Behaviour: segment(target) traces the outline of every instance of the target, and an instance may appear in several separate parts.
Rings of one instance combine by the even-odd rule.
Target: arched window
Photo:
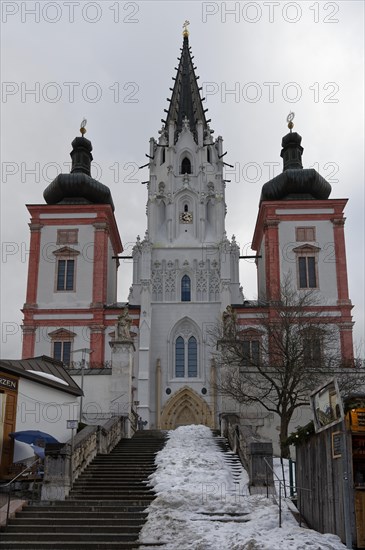
[[[184,204],[184,212],[189,212],[189,209],[188,204]]]
[[[164,146],[161,150],[160,163],[161,165],[165,163],[165,150]]]
[[[210,163],[211,163],[211,154],[209,146],[207,148],[207,162]]]
[[[184,157],[181,164],[181,174],[191,174],[191,163],[189,159],[190,158]]]
[[[192,336],[187,340],[180,336],[175,340],[175,378],[183,378],[187,377],[192,378],[196,378],[198,373],[198,349],[196,337]]]
[[[176,339],[175,350],[175,376],[178,377],[184,377],[185,375],[185,346],[184,339],[180,336]]]
[[[188,341],[188,377],[197,377],[197,341],[195,337],[191,336]]]
[[[181,280],[181,301],[185,301],[190,302],[191,300],[191,281],[189,276],[188,275],[184,275]]]

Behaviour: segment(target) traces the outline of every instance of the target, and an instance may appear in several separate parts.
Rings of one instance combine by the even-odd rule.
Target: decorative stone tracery
[[[212,413],[208,403],[193,390],[185,385],[169,399],[163,408],[161,414],[161,429],[174,429],[181,425],[202,424],[214,428],[214,421]]]

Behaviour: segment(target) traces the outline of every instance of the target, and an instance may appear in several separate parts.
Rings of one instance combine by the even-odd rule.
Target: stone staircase
[[[165,445],[165,433],[157,430],[144,430],[136,433],[132,439],[122,439],[108,455],[98,455],[75,482],[67,500],[50,502],[42,501],[28,505],[11,520],[7,528],[0,533],[0,549],[15,550],[26,549],[30,550],[53,549],[85,550],[90,549],[134,549],[143,548],[138,543],[138,536],[147,515],[146,509],[155,496],[153,492],[146,484],[149,476],[155,469],[155,454]]]
[[[241,485],[240,487],[242,473],[244,469],[240,459],[238,455],[232,451],[228,441],[225,437],[220,436],[220,432],[217,430],[212,430],[217,446],[219,447],[222,453],[224,453],[224,459],[226,463],[230,469],[234,480],[235,488],[233,494],[237,496],[237,498],[241,498]]]

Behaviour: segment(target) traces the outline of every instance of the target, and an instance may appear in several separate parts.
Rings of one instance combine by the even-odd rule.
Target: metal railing
[[[282,489],[286,497],[286,493],[285,488],[288,487],[290,488],[290,492],[291,496],[294,492],[293,489],[293,485],[288,485],[283,482],[278,476],[267,460],[268,459],[264,458],[267,470],[269,468],[276,479],[279,483],[279,527],[282,528]],[[305,488],[300,488],[299,495],[299,505],[297,508],[299,515],[299,526],[302,527],[302,518],[304,519],[301,512],[301,507],[302,491],[312,492],[311,489]],[[269,488],[268,483],[266,489],[266,493],[267,499],[269,496]],[[299,488],[295,485],[296,490]]]
[[[41,463],[41,459],[39,458],[36,460],[26,468],[15,476],[14,478],[7,483],[1,486],[4,488],[8,487],[8,497],[7,506],[6,521],[5,526],[7,526],[8,525],[10,509],[10,503],[11,499],[12,487],[16,480],[20,477],[24,475],[27,471],[32,469],[37,463]]]

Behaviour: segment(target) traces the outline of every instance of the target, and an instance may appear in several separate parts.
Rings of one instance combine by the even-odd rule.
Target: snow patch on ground
[[[158,496],[150,505],[148,519],[141,532],[140,539],[146,550],[151,543],[164,542],[164,550],[341,550],[345,548],[336,535],[327,534],[323,535],[312,530],[300,528],[291,513],[284,507],[282,519],[282,528],[278,528],[278,507],[273,498],[260,495],[250,496],[248,489],[248,475],[243,468],[232,467],[229,461],[230,454],[221,452],[210,429],[204,426],[182,426],[168,433],[169,438],[165,447],[156,456],[157,469],[150,477],[150,482]]]

